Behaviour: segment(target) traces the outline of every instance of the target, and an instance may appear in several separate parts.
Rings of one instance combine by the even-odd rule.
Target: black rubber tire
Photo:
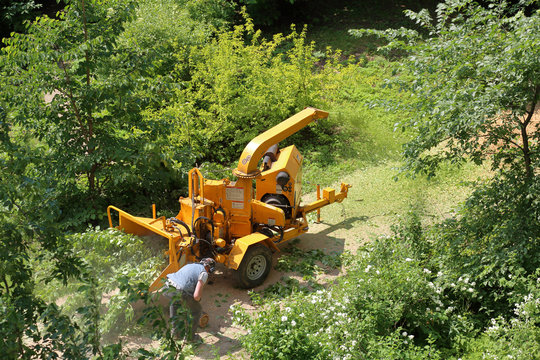
[[[263,283],[270,271],[272,266],[272,252],[267,246],[260,244],[256,244],[249,247],[245,254],[239,267],[235,272],[236,281],[239,287],[249,289],[257,286]]]

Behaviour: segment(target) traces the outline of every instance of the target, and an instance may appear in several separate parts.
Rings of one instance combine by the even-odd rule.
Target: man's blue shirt
[[[203,283],[206,283],[207,278],[207,274],[204,265],[197,263],[193,263],[184,266],[180,270],[175,273],[169,274],[167,276],[170,281],[174,284],[177,289],[182,290],[189,294],[189,295],[193,296],[197,283],[199,279],[203,280]],[[204,272],[206,276],[200,276]]]

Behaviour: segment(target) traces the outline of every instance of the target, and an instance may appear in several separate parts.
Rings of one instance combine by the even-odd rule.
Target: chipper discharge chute
[[[216,180],[205,179],[197,167],[189,171],[189,197],[179,198],[180,210],[176,216],[168,219],[164,217],[156,218],[154,205],[152,218],[136,217],[113,206],[108,207],[109,224],[112,228],[111,210],[118,212],[119,224],[115,227],[128,233],[144,236],[158,236],[168,243],[169,264],[150,287],[150,292],[159,289],[166,275],[178,270],[187,263],[210,257],[234,270],[239,285],[246,288],[254,287],[262,283],[270,272],[272,251],[279,251],[277,245],[308,231],[306,214],[335,202],[340,202],[347,197],[349,185],[342,183],[339,192],[331,188],[323,189],[323,197],[307,205],[301,205],[302,165],[303,157],[293,144],[280,150],[278,143],[305,127],[314,120],[326,118],[329,113],[313,108],[306,108],[255,138],[246,146],[233,173],[237,178],[236,182],[228,179]]]

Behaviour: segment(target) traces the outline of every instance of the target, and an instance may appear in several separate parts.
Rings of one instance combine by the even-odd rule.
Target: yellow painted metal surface
[[[332,188],[323,188],[322,199],[318,193],[316,201],[304,206],[300,206],[303,157],[294,145],[276,151],[274,161],[265,168],[257,169],[258,163],[268,148],[303,128],[316,119],[326,118],[329,113],[312,108],[307,108],[253,139],[246,147],[234,172],[239,177],[235,182],[228,179],[214,180],[205,179],[200,170],[195,168],[188,173],[189,197],[179,199],[180,208],[176,218],[156,217],[155,205],[152,206],[152,218],[136,217],[111,205],[107,210],[110,226],[113,227],[111,211],[117,211],[119,223],[117,228],[126,232],[142,236],[158,236],[168,248],[169,264],[150,287],[150,291],[158,290],[163,284],[167,274],[177,271],[187,263],[197,261],[209,251],[205,246],[209,246],[215,260],[232,269],[238,269],[246,252],[250,246],[261,242],[274,251],[279,251],[277,244],[290,240],[308,231],[307,213],[314,211],[334,202],[340,202],[347,197],[349,184],[342,184],[339,194]],[[272,237],[253,231],[255,224],[275,226],[284,231]],[[277,175],[283,171],[288,173],[290,179],[282,186],[277,181]],[[197,226],[195,233],[192,228],[197,218],[201,218],[202,226]],[[270,204],[261,201],[267,193],[274,202]],[[187,236],[189,232],[179,222],[181,220],[191,231],[192,237]],[[284,198],[288,202],[288,206],[283,204]],[[213,239],[210,235],[213,228]],[[256,194],[253,187],[255,182]]]
[[[340,203],[346,198],[348,194],[348,190],[351,186],[350,184],[342,183],[339,194],[335,194],[335,190],[330,188],[325,188],[323,191],[323,199],[317,200],[309,204],[299,207],[298,212],[304,214],[304,215],[311,212],[319,209],[334,202]]]
[[[252,222],[256,223],[273,225],[283,227],[285,226],[285,215],[283,210],[274,206],[265,203],[257,200],[251,200],[252,214]]]
[[[319,200],[321,199],[320,194],[320,186],[318,183],[316,189],[317,200]],[[317,209],[317,223],[320,223],[321,221],[321,216],[320,218],[321,213],[320,209]]]
[[[163,286],[166,280],[166,276],[177,271],[187,263],[187,257],[184,253],[177,262],[171,262],[162,272],[154,282],[150,285],[149,290],[151,292],[158,290]]]
[[[305,109],[256,137],[246,146],[241,156],[237,167],[234,171],[235,175],[240,176],[255,176],[258,172],[257,165],[266,150],[271,146],[283,140],[306,126],[314,120],[328,117],[328,112],[312,108]]]
[[[215,242],[216,246],[223,248],[226,246],[226,241],[224,239],[220,238],[218,238]]]
[[[252,232],[251,215],[251,208],[250,203],[253,198],[252,180],[239,178],[236,182],[230,182],[226,187],[225,192],[224,207],[229,216],[229,222],[230,226],[229,231],[231,238],[239,238],[247,235]]]
[[[276,247],[271,245],[267,242],[271,242],[266,235],[256,232],[243,237],[236,240],[234,245],[225,263],[228,267],[236,270],[239,267],[243,257],[249,246],[259,243],[264,243],[268,246]]]
[[[295,146],[291,145],[279,151],[277,161],[273,163],[270,169],[262,172],[260,176],[256,178],[256,188],[257,190],[256,199],[261,200],[267,194],[277,194],[285,196],[289,202],[289,205],[293,206],[292,217],[295,218],[296,206],[300,201],[301,191],[301,168],[303,157]],[[287,172],[290,177],[289,182],[283,187],[277,183],[276,176],[283,171]]]
[[[323,199],[324,199],[328,200],[330,204],[334,202],[335,200],[335,190],[332,188],[327,188],[323,189]]]

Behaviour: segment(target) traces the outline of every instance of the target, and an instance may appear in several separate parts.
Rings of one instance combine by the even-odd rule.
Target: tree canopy
[[[433,174],[441,161],[461,162],[467,158],[479,163],[487,159],[492,160],[495,168],[511,167],[520,169],[524,177],[530,178],[538,164],[538,127],[532,121],[540,95],[540,59],[538,52],[540,41],[540,11],[535,10],[528,16],[523,9],[535,1],[520,1],[521,7],[516,7],[504,2],[487,1],[487,7],[470,0],[449,0],[438,5],[435,19],[425,10],[418,12],[406,11],[407,15],[421,26],[423,31],[404,29],[379,31],[369,30],[350,30],[353,35],[376,34],[390,40],[383,50],[403,50],[408,54],[401,62],[400,75],[388,82],[393,85],[412,92],[412,101],[402,104],[391,103],[391,107],[406,111],[409,116],[404,116],[404,121],[395,125],[414,130],[414,138],[406,145],[404,153],[408,169]]]

